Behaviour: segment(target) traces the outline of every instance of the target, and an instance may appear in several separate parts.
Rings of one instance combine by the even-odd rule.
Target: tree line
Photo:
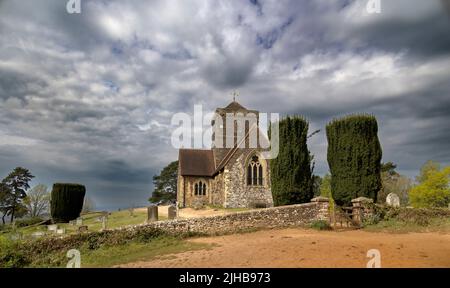
[[[81,207],[84,213],[94,211],[95,205],[91,198],[88,197],[80,198],[83,203],[75,205],[55,206],[57,204],[66,200],[59,201],[55,198],[64,193],[58,191],[61,185],[70,187],[74,186],[79,190],[82,185],[68,184],[63,184],[55,183],[52,191],[54,195],[54,208],[50,210],[52,194],[46,185],[42,184],[38,184],[30,189],[30,182],[35,177],[28,169],[21,167],[17,167],[4,178],[0,183],[0,209],[2,224],[6,224],[7,217],[9,217],[9,222],[13,223],[15,219],[27,216],[32,219],[41,217],[50,214],[51,210],[57,211],[59,209],[64,211],[59,214],[64,214],[68,211],[70,212],[73,207]],[[71,191],[71,195],[75,193]]]
[[[275,206],[309,202],[315,196],[321,195],[331,198],[337,205],[350,205],[353,198],[364,197],[370,198],[377,202],[383,203],[389,193],[394,193],[398,195],[403,205],[411,204],[416,207],[442,207],[450,204],[450,192],[449,183],[450,167],[441,168],[437,162],[429,161],[422,167],[420,175],[416,178],[417,186],[407,177],[400,174],[395,170],[397,166],[393,162],[381,163],[382,155],[382,149],[378,136],[378,124],[375,116],[367,114],[355,114],[332,120],[326,126],[326,133],[328,145],[327,152],[327,160],[330,172],[323,177],[314,174],[314,158],[307,147],[307,139],[321,130],[308,135],[309,123],[303,116],[287,116],[279,121],[279,152],[278,157],[270,161],[271,177],[271,187]],[[172,201],[176,200],[178,162],[175,161],[163,169],[160,174],[153,177],[154,189],[150,202],[167,201]]]

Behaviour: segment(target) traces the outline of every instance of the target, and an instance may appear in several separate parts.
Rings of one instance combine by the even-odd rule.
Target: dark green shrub
[[[52,219],[56,222],[67,222],[75,219],[79,217],[83,206],[84,201],[84,197],[86,192],[85,186],[78,184],[55,183],[52,190],[51,195],[51,213]]]
[[[331,174],[331,187],[332,197],[338,205],[349,205],[351,200],[362,196],[373,199],[376,203],[377,194],[381,187],[381,163],[382,151],[377,134],[378,130],[378,126],[376,118],[370,115],[352,115],[340,119],[336,119],[329,123],[326,128],[328,147],[327,158]]]
[[[308,149],[307,143],[309,124],[307,120],[299,116],[289,116],[279,122],[279,152],[278,157],[270,161],[271,177],[271,188],[275,207],[276,206],[303,203],[307,203],[314,197],[312,173],[312,168],[311,164],[312,158]]]

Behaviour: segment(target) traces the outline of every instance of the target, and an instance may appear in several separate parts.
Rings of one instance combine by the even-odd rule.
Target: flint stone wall
[[[272,228],[296,226],[306,226],[317,220],[329,221],[328,199],[320,197],[317,201],[309,203],[276,207],[247,211],[224,215],[198,218],[180,219],[162,221],[122,228],[123,229],[138,229],[141,227],[153,227],[176,233],[181,232],[195,232],[213,235],[215,234],[228,233],[250,230],[260,228]]]

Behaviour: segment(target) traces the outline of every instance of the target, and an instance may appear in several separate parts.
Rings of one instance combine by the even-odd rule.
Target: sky
[[[392,161],[398,165],[397,171],[410,177],[417,175],[421,165],[431,159],[450,166],[450,3],[446,0],[381,0],[381,13],[368,13],[366,0],[289,0],[157,1],[107,1],[81,0],[81,13],[68,14],[64,0],[0,0],[0,178],[18,166],[26,167],[36,176],[32,184],[44,183],[49,186],[57,182],[74,182],[86,185],[88,195],[99,209],[115,209],[146,205],[152,190],[152,176],[177,157],[178,151],[171,144],[170,137],[176,126],[171,125],[172,115],[180,112],[193,114],[195,105],[202,105],[205,112],[226,106],[232,99],[231,92],[240,91],[237,101],[247,108],[272,113],[304,115],[310,122],[310,131],[322,129],[307,142],[315,161],[315,173],[321,175],[327,173],[325,124],[334,118],[353,113],[371,113],[377,117],[384,162]]]

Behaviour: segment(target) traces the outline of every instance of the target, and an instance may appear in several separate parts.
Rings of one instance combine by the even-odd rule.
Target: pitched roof
[[[180,174],[183,176],[212,176],[215,170],[214,158],[212,150],[190,149],[179,149],[179,158]]]
[[[245,114],[249,113],[253,113],[258,114],[258,111],[254,110],[249,110],[236,101],[233,101],[230,103],[225,107],[216,109],[216,113],[223,114],[228,113],[232,113],[241,112]]]
[[[224,108],[222,109],[226,110],[231,111],[248,110],[239,103],[235,101],[232,101],[231,103]]]

